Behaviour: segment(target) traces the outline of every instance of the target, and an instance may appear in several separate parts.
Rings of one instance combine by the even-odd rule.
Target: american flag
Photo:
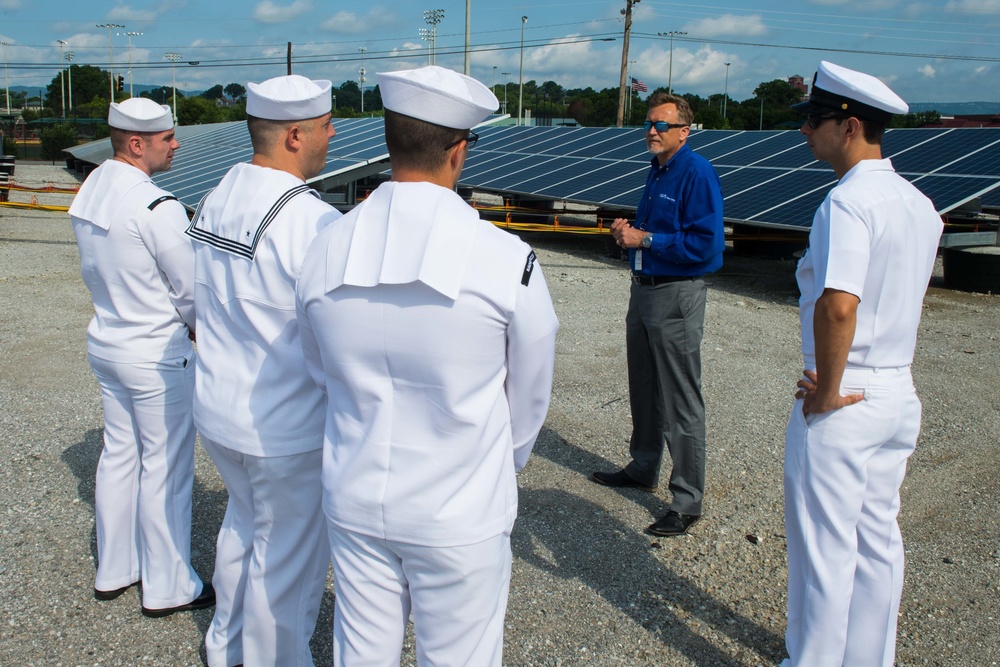
[[[646,84],[640,80],[630,76],[631,80],[631,90],[639,92],[647,92],[648,88]]]

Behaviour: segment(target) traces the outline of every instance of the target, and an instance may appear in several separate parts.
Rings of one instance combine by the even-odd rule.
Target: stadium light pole
[[[419,32],[421,40],[427,42],[427,64],[428,66],[432,64],[431,59],[431,48],[432,30],[428,28],[420,28]]]
[[[521,35],[520,56],[519,79],[519,92],[518,115],[517,125],[519,126],[523,124],[523,64],[524,42],[524,26],[529,17],[525,16],[521,16]]]
[[[62,116],[65,120],[66,116],[65,79],[62,64],[64,57],[64,47],[69,44],[66,40],[57,40],[60,47],[60,89],[62,105]]]
[[[364,109],[364,90],[366,79],[366,70],[364,66],[364,55],[367,51],[367,47],[358,47],[358,49],[361,54],[362,63],[359,69],[359,82],[361,94],[360,110],[363,115]]]
[[[68,107],[70,112],[72,112],[72,73],[71,64],[75,56],[73,50],[65,53],[64,59],[67,61],[68,89]]]
[[[728,88],[728,78],[729,68],[731,64],[729,61],[725,63],[726,71],[725,82],[723,102],[723,117],[725,123],[726,117],[727,106]]]
[[[8,115],[11,113],[10,102],[9,81],[8,74],[7,60],[6,47],[10,44],[6,41],[0,41],[0,45],[2,45],[3,49],[4,66],[6,103],[6,112]]]
[[[504,78],[504,94],[503,111],[506,115],[508,112],[507,87],[512,73],[508,72],[502,72],[501,74]]]
[[[668,35],[670,39],[668,69],[668,93],[672,95],[672,61],[673,39],[675,35],[681,36],[689,34],[684,31],[670,31],[666,33],[657,33],[661,36]]]
[[[172,52],[168,52],[163,55],[167,59],[172,62],[172,88],[173,92],[172,96],[173,114],[173,121],[176,126],[178,124],[176,98],[176,63],[182,59],[182,55],[180,53]]]
[[[431,64],[436,64],[436,38],[437,26],[442,20],[445,13],[445,9],[435,9],[433,10],[427,10],[423,12],[424,21],[431,26],[430,33],[430,41],[432,57]]]
[[[114,81],[115,81],[113,69],[113,29],[123,29],[127,26],[123,24],[107,23],[105,24],[96,24],[96,27],[104,29],[105,27],[109,32],[109,68],[110,90],[110,103],[114,103],[115,99],[114,92]]]
[[[132,45],[131,38],[134,36],[143,36],[142,32],[129,31],[124,33],[118,33],[119,37],[123,35],[128,37],[128,54],[129,59],[128,62],[129,84],[129,96],[133,97],[133,86],[132,63]]]

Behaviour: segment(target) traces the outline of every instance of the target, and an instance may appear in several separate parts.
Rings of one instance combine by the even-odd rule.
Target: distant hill
[[[959,102],[941,103],[929,102],[909,103],[911,113],[930,111],[936,111],[945,116],[968,115],[995,114],[1000,114],[1000,102],[989,102],[982,101],[978,102]]]

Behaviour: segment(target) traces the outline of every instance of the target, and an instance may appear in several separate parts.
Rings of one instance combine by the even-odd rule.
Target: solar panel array
[[[620,209],[634,209],[644,187],[651,156],[646,151],[641,130],[625,128],[580,128],[520,126],[487,126],[476,129],[481,138],[467,159],[460,183],[477,189]],[[837,179],[829,165],[815,161],[801,133],[786,131],[751,131],[693,130],[688,140],[693,149],[711,161],[720,175],[725,199],[725,218],[730,222],[758,226],[802,229],[810,227],[813,214]],[[894,168],[928,195],[943,214],[976,197],[1000,191],[1000,128],[962,128],[958,129],[888,129],[883,140],[883,155],[892,159]],[[182,147],[175,155],[172,170],[154,176],[155,181],[192,209],[234,164],[250,160],[252,150],[245,122],[177,128]],[[335,119],[337,133],[328,151],[326,168],[313,182],[345,182],[388,169],[382,118]],[[107,139],[70,150],[79,159],[97,163],[111,155]]]
[[[479,132],[481,138],[467,160],[461,182],[478,188],[618,208],[634,208],[643,189],[650,160],[640,130],[611,128],[492,127]],[[801,133],[785,131],[752,131],[692,130],[688,141],[694,150],[713,162],[723,185],[727,221],[785,228],[808,228],[817,207],[838,179],[828,165],[815,160]],[[961,129],[888,129],[883,142],[883,156],[891,158],[895,169],[929,196],[942,214],[1000,186],[1000,128]]]

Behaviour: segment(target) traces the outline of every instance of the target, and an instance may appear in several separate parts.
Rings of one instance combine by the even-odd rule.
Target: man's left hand
[[[837,392],[828,396],[826,392],[820,393],[817,374],[813,371],[805,370],[803,373],[805,377],[797,382],[797,390],[795,397],[803,400],[803,414],[820,414],[858,403],[864,398],[864,394],[851,394],[844,397]]]

